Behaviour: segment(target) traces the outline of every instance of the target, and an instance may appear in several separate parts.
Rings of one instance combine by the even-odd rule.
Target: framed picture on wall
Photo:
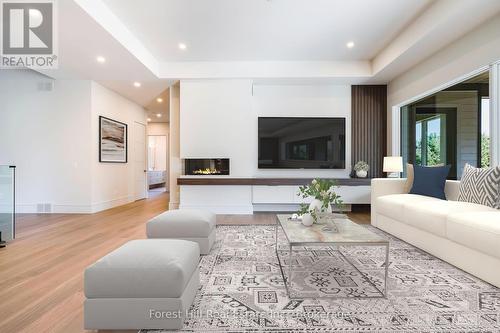
[[[116,163],[127,163],[127,143],[127,124],[120,122],[101,116],[99,118],[99,162]]]

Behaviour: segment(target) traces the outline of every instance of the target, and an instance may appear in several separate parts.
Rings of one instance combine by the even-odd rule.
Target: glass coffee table
[[[335,257],[339,267],[332,267],[322,258],[314,257],[312,262],[323,260],[322,265],[323,271],[316,267],[304,268],[298,280],[308,279],[316,284],[321,283],[327,286],[318,290],[323,290],[321,295],[313,297],[356,298],[387,298],[387,286],[389,259],[389,240],[376,234],[368,229],[349,220],[345,214],[331,214],[327,217],[325,222],[307,227],[303,225],[300,220],[292,219],[292,215],[278,214],[277,218],[276,233],[276,254],[286,290],[290,299],[296,299],[311,298],[311,296],[301,296],[292,287],[292,278],[294,262],[298,264],[298,259],[294,258],[294,252],[309,251],[313,253],[323,253],[323,255]],[[379,258],[384,258],[383,265],[367,257],[362,260],[371,264],[370,268],[382,268],[384,272],[383,278],[373,279],[354,265],[349,258],[357,255],[356,251],[347,255],[342,254],[341,248],[354,247],[382,247],[385,253],[381,252]],[[283,259],[283,264],[279,252],[289,252]],[[368,287],[369,292],[359,291],[361,284],[365,291]],[[370,255],[365,251],[360,250],[361,255]],[[280,232],[284,233],[285,237],[279,238]],[[342,295],[341,291],[346,289],[347,293]],[[321,252],[314,249],[321,246]],[[282,245],[278,243],[285,240]],[[288,276],[284,275],[287,270]],[[383,281],[383,289],[381,285]]]

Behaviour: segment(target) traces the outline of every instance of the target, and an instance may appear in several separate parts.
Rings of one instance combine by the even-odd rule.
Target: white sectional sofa
[[[451,264],[500,288],[500,210],[485,206],[471,203],[457,201],[460,181],[447,181],[445,189],[447,200],[405,193],[405,185],[406,179],[389,179],[381,178],[372,180],[371,189],[371,224]]]

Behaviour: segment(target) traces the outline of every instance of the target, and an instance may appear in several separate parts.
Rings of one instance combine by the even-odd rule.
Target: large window
[[[413,103],[401,107],[401,147],[406,170],[406,163],[426,166],[451,165],[449,179],[460,179],[464,167],[466,163],[479,167],[488,166],[490,162],[489,145],[489,73],[485,72],[477,76]]]

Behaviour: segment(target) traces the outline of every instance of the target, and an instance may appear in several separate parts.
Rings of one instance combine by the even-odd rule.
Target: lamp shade
[[[383,166],[383,172],[387,172],[390,173],[395,172],[400,173],[398,172],[403,172],[403,164],[402,157],[400,156],[387,156],[389,157],[384,157]]]

